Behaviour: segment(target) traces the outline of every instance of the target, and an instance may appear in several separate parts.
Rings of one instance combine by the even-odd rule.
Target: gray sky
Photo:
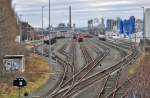
[[[142,9],[141,7],[143,6],[147,8],[150,8],[150,0],[51,0],[51,23],[53,26],[57,26],[57,24],[63,22],[68,23],[69,20],[68,19],[69,15],[68,14],[69,5],[73,6],[72,7],[72,19],[73,23],[75,23],[77,27],[83,27],[87,26],[87,22],[89,19],[98,18],[104,17],[105,19],[110,18],[115,19],[116,17],[120,17],[124,19],[127,18],[131,17],[129,16],[134,16],[137,18],[142,18]],[[26,20],[27,21],[34,26],[39,27],[41,26],[41,6],[45,6],[44,11],[44,27],[48,26],[48,1],[50,0],[13,0],[13,5],[18,15],[23,15],[22,20]]]

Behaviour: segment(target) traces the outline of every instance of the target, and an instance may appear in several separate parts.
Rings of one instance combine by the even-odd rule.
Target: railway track
[[[117,70],[121,70],[124,66],[131,62],[128,61],[132,61],[136,54],[137,53],[133,53],[137,51],[135,51],[125,57],[121,60],[115,65],[111,67],[100,72],[94,74],[87,77],[87,76],[98,63],[102,60],[100,60],[100,58],[104,58],[109,52],[109,50],[105,49],[104,48],[105,52],[102,57],[97,58],[97,60],[99,59],[100,61],[97,61],[97,63],[96,63],[96,59],[94,60],[95,62],[93,62],[86,66],[80,71],[74,75],[74,78],[73,80],[73,78],[69,79],[65,84],[60,87],[63,88],[56,93],[49,97],[45,97],[48,98],[68,98],[82,89],[92,84],[98,80],[102,79],[102,80],[109,76],[109,75]],[[75,85],[69,86],[71,85],[71,81],[72,81],[74,80],[74,84]],[[94,66],[91,66],[92,65]]]
[[[124,58],[124,59],[120,61],[120,62],[112,67],[111,67],[87,79],[87,80],[89,80],[89,79],[92,78],[93,82],[97,81],[98,79],[101,79],[104,78],[104,77],[109,76],[110,73],[114,73],[115,71],[117,71],[117,70],[119,71],[120,70],[124,67],[124,65],[130,64],[135,61],[134,60],[132,61],[132,58],[134,58],[136,56],[136,52],[133,52],[132,54],[130,54]],[[85,82],[85,81],[84,82],[82,81],[84,84],[81,85],[78,85],[78,87],[77,86],[75,86],[76,87],[76,90],[73,90],[71,92],[68,92],[69,94],[60,98],[69,98],[73,94],[79,91],[80,89],[79,89],[79,86],[82,89],[83,85],[85,85],[84,87],[85,87],[90,84],[88,84],[88,81]],[[118,85],[118,81],[115,82],[113,82],[116,83],[115,88],[117,88],[117,85]],[[97,78],[93,78],[93,77],[96,77],[97,76]],[[86,86],[85,83],[87,84]],[[116,76],[118,78],[118,76]],[[64,93],[67,94],[67,93]],[[102,77],[100,78],[100,77]],[[98,77],[99,77],[99,78]],[[118,79],[117,80],[118,80]],[[81,87],[82,86],[82,87]],[[115,95],[114,95],[115,96]],[[102,98],[103,98],[103,97]]]
[[[116,41],[109,40],[107,41],[109,44],[113,44],[114,46],[117,45],[118,47],[118,45],[125,49],[127,49],[131,50],[131,46],[136,44],[132,43],[130,43],[123,41],[118,41],[120,42]],[[105,43],[105,42],[104,41],[104,43]],[[135,48],[135,47],[134,46],[134,48]]]
[[[100,92],[96,98],[105,98],[105,96],[106,96],[111,92],[115,89],[113,88],[117,88],[118,84],[119,77],[120,75],[119,71],[116,71],[115,73],[108,75],[108,76],[103,84],[104,85],[102,89],[101,88]],[[113,96],[113,98],[114,98],[114,97]]]
[[[81,43],[80,46],[80,48],[84,57],[85,63],[88,64],[93,61],[93,58],[91,56],[83,43]]]
[[[120,68],[122,69],[116,70],[116,75],[108,75],[108,76],[105,81],[104,84],[103,88],[101,89],[97,97],[95,98],[124,98],[124,96],[126,96],[127,89],[129,88],[129,80],[131,79],[127,79],[127,81],[126,81],[120,85],[118,84],[119,76],[118,74],[117,76],[118,72],[119,72],[124,69],[124,67]],[[134,49],[131,50],[132,52],[131,56],[126,58],[127,60],[125,64],[127,65],[125,66],[129,65],[135,61],[134,58],[135,60],[138,56],[137,53],[138,51]]]
[[[71,77],[73,77],[74,73],[74,67],[70,64],[69,63],[68,58],[69,60],[69,56],[68,53],[65,52],[66,46],[67,48],[68,43],[66,43],[60,48],[62,49],[57,50],[66,57],[66,60],[64,60],[58,56],[56,54],[55,57],[57,58],[57,62],[62,65],[63,69],[62,77],[61,77],[59,81],[61,81],[57,84],[57,88],[56,86],[54,90],[53,88],[53,91],[52,91],[47,94],[45,94],[47,95],[42,97],[46,97],[46,98],[52,95],[53,94],[57,93],[61,88],[61,87],[65,81]]]
[[[75,69],[76,63],[76,43],[74,39],[73,38],[70,50],[70,54],[73,54],[71,56],[72,60],[71,58],[72,63],[71,66],[72,64]]]
[[[75,77],[77,82],[78,81],[82,79],[86,76],[87,76],[87,74],[93,70],[97,65],[98,64],[100,63],[109,52],[109,48],[108,50],[105,46],[104,48],[105,52],[101,55],[97,56],[99,57],[93,60],[93,61],[88,64],[82,69],[77,73],[76,73]],[[64,86],[66,86],[68,83],[69,82],[73,80],[71,78],[69,81],[68,80]]]
[[[94,75],[86,79],[80,83],[80,86],[79,84],[75,86],[77,88],[75,89],[70,92],[68,92],[70,93],[63,98],[68,98],[72,95],[74,94],[83,88],[88,86],[94,82],[98,81],[96,80],[102,79],[108,76],[110,74],[108,73],[113,73],[115,71],[122,68],[120,67],[124,65],[121,64],[119,64],[115,66],[108,69],[107,71],[105,70]]]
[[[71,84],[72,86],[74,83],[74,78],[75,70],[76,62],[75,64],[76,60],[76,44],[74,40],[72,40],[71,44],[72,42],[70,49],[70,54],[72,55],[67,55],[69,54],[65,52],[66,46],[67,48],[68,43],[64,44],[64,46],[62,46],[62,48],[58,51],[66,57],[66,60],[65,61],[60,58],[61,57],[56,56],[60,64],[62,64],[64,69],[63,76],[61,81],[58,85],[58,86],[53,93],[47,94],[49,95],[45,97],[48,98],[46,97],[51,97],[61,89],[63,84],[64,84],[67,79],[72,78],[73,78],[73,80]],[[73,59],[71,60],[72,62],[70,65],[69,61],[70,59]]]
[[[98,73],[92,76],[87,78],[87,79],[82,80],[78,80],[80,81],[74,85],[74,86],[70,89],[71,90],[66,92],[66,90],[62,91],[66,93],[64,94],[63,94],[62,98],[64,97],[65,98],[69,97],[70,95],[78,91],[79,90],[78,87],[83,88],[83,84],[85,84],[85,83],[89,85],[90,84],[97,80],[98,79],[102,78],[103,77],[107,74],[102,74],[104,72],[100,73],[102,72]],[[104,48],[104,50],[105,50],[105,49]],[[97,64],[96,63],[96,65],[97,65]],[[101,74],[101,77],[100,76]],[[85,77],[84,76],[84,78],[85,78]],[[82,77],[82,79],[83,79],[83,78]],[[94,78],[96,79],[93,79]],[[89,82],[89,80],[90,80],[90,81]],[[91,83],[91,81],[92,81],[92,82]],[[86,84],[86,86],[87,86],[87,85]],[[84,85],[84,87],[85,87],[85,86]],[[73,90],[74,89],[76,90]],[[60,96],[59,95],[59,97],[60,97]]]
[[[123,57],[127,56],[127,54],[128,54],[126,50],[123,50],[129,47],[123,47],[117,44],[114,45],[113,43],[109,42],[102,41],[98,40],[89,40],[94,44],[95,44],[100,47],[102,46],[100,45],[104,45],[105,47],[112,48],[116,49],[118,51],[120,51],[118,52],[122,55],[120,56]],[[129,50],[130,50],[130,49],[129,48]]]
[[[122,84],[118,85],[118,87],[116,88],[110,93],[105,97],[103,98],[125,98],[126,95],[127,97],[127,91],[130,87],[130,83],[131,81],[134,77],[134,76],[124,81]]]
[[[62,54],[67,58],[70,58],[70,56],[66,51],[65,53],[66,46],[67,48],[68,43],[66,43],[61,47],[62,48],[57,51]]]
[[[103,46],[103,47],[105,51],[103,54],[104,55],[101,55],[92,62],[91,63],[87,65],[77,73],[74,75],[74,79],[75,83],[73,87],[72,85],[71,89],[69,85],[71,85],[71,81],[73,81],[73,78],[72,78],[63,85],[63,86],[61,87],[65,89],[60,91],[62,93],[63,91],[64,94],[65,91],[65,94],[62,95],[64,96],[60,95],[63,97],[69,92],[70,92],[70,90],[74,89],[79,83],[80,85],[80,81],[81,83],[86,80],[82,80],[87,77],[87,76],[97,65],[98,64],[100,63],[109,52],[109,48],[108,50],[107,48]],[[54,95],[53,94],[52,98],[56,98],[57,95],[59,95],[59,93]],[[67,93],[66,91],[67,89]]]
[[[69,53],[72,53],[72,67],[73,71],[72,69],[73,74],[72,79],[73,79],[71,84],[70,87],[70,88],[73,87],[73,86],[75,82],[75,76],[74,78],[76,71],[75,69],[76,65],[76,43],[74,38],[72,41],[71,50],[70,48],[71,52]],[[65,92],[67,92],[71,89],[69,89]]]
[[[98,46],[94,44],[93,43],[91,40],[87,40],[87,43],[92,46],[92,48],[96,53],[97,55],[101,55],[103,51],[103,48],[102,50],[101,45],[98,45]]]
[[[91,80],[91,78],[93,78],[93,77],[88,77],[88,74],[95,68],[95,66],[97,66],[99,64],[99,61],[96,64],[94,64],[94,66],[86,72],[84,74],[82,74],[82,76],[79,76],[80,77],[78,81],[76,81],[76,84],[73,87],[71,87],[68,92],[65,92],[65,94],[63,94],[63,96],[61,98],[67,98],[74,93],[78,92],[79,90],[89,85],[90,84],[92,83],[91,81],[88,80]],[[106,56],[104,55],[102,58],[104,58]],[[92,79],[93,80],[93,79]],[[85,84],[86,83],[86,84]]]

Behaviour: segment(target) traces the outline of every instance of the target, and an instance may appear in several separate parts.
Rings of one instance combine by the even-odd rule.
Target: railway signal
[[[21,88],[25,87],[26,85],[27,87],[27,82],[24,78],[20,77],[17,77],[13,82],[13,86],[19,87],[18,88],[19,90],[19,94],[18,98],[21,98]],[[24,92],[24,96],[28,96],[28,95],[27,91],[25,94]]]
[[[19,87],[23,87],[27,86],[27,83],[25,79],[23,78],[16,78],[13,82],[13,86]]]

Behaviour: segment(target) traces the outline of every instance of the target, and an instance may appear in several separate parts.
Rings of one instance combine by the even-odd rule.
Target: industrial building
[[[115,23],[115,20],[111,19],[107,19],[106,26],[106,30],[108,31],[112,31]]]
[[[68,26],[65,25],[65,23],[62,23],[58,24],[58,25],[55,29],[56,32],[70,32],[72,29],[71,30],[70,25]]]
[[[88,21],[88,29],[89,33],[94,35],[103,34],[104,36],[105,32],[105,29],[104,18],[99,18],[101,19],[98,18],[94,18],[96,19],[92,19]]]
[[[145,28],[146,38],[149,39],[150,39],[150,8],[148,9],[146,9],[145,14]]]
[[[137,19],[136,22],[136,32],[142,32],[143,30],[143,21],[141,19]]]

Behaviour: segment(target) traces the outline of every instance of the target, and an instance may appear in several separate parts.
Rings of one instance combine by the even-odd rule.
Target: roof
[[[10,59],[19,58],[20,59],[24,57],[24,55],[6,55],[2,58],[6,59]]]

